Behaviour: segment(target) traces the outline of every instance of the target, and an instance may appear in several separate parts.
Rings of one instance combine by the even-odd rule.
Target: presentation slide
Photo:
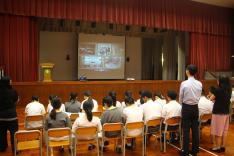
[[[117,36],[97,34],[79,34],[78,53],[78,78],[82,77],[83,76],[87,77],[87,79],[124,79],[125,59],[125,36]]]

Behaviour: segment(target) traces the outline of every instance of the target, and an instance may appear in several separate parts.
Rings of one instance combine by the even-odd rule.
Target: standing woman
[[[11,87],[10,83],[11,81],[9,77],[5,76],[0,80],[0,152],[4,152],[8,146],[7,141],[7,130],[11,131],[10,132],[11,139],[11,143],[12,151],[14,151],[14,135],[15,133],[18,129],[18,122],[16,110],[16,103],[18,100],[18,95],[16,91]]]
[[[229,114],[230,100],[232,91],[230,81],[228,77],[224,76],[220,76],[218,82],[217,80],[218,88],[216,88],[213,94],[210,98],[210,100],[215,100],[212,113],[211,128],[211,135],[213,135],[215,139],[214,146],[211,150],[217,152],[225,152],[225,146],[226,138],[229,126]]]

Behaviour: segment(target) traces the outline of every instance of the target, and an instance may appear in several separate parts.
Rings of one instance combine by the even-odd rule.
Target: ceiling
[[[221,6],[223,7],[234,8],[234,0],[190,0],[192,1],[201,2],[199,3],[204,3],[212,5]]]

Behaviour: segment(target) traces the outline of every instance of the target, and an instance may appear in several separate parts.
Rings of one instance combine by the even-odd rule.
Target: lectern
[[[53,63],[41,63],[40,65],[43,72],[43,82],[52,82],[52,73],[54,65]]]

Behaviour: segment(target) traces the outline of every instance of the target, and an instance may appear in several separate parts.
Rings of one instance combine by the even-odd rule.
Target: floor
[[[216,155],[223,156],[233,156],[234,154],[234,148],[233,144],[234,136],[234,120],[230,125],[227,142],[226,152],[221,154],[213,153],[209,152],[208,149],[213,146],[210,142],[209,129],[209,127],[205,127],[202,131],[202,136],[200,146],[201,147],[200,151],[198,155],[201,156],[218,156]],[[149,144],[147,146],[147,156],[169,156],[173,155],[175,156],[179,155],[179,150],[174,145],[167,145],[167,151],[166,153],[160,152],[160,145],[158,141],[157,141],[152,137]],[[77,155],[82,155],[91,156],[97,155],[96,150],[89,151],[87,150],[87,146],[83,145],[84,146],[78,146],[77,149]],[[142,150],[141,145],[141,141],[139,138],[137,141],[137,145],[135,150],[126,150],[126,155],[142,156],[140,155],[142,155],[141,150]],[[17,109],[19,120],[20,129],[24,129],[24,122],[23,124],[24,118],[24,111],[21,107]],[[110,145],[104,153],[104,155],[118,156],[122,155],[115,152],[114,149],[113,145]],[[20,152],[19,155],[35,156],[38,155],[38,150],[31,150],[33,151],[26,150],[28,151]],[[54,150],[54,156],[64,156],[69,155],[68,149],[65,148],[65,151],[62,153],[57,149]],[[7,151],[3,153],[0,153],[0,156],[12,156],[11,148],[9,147],[8,147]],[[43,155],[45,156],[46,154],[46,148],[47,147],[43,146]]]

